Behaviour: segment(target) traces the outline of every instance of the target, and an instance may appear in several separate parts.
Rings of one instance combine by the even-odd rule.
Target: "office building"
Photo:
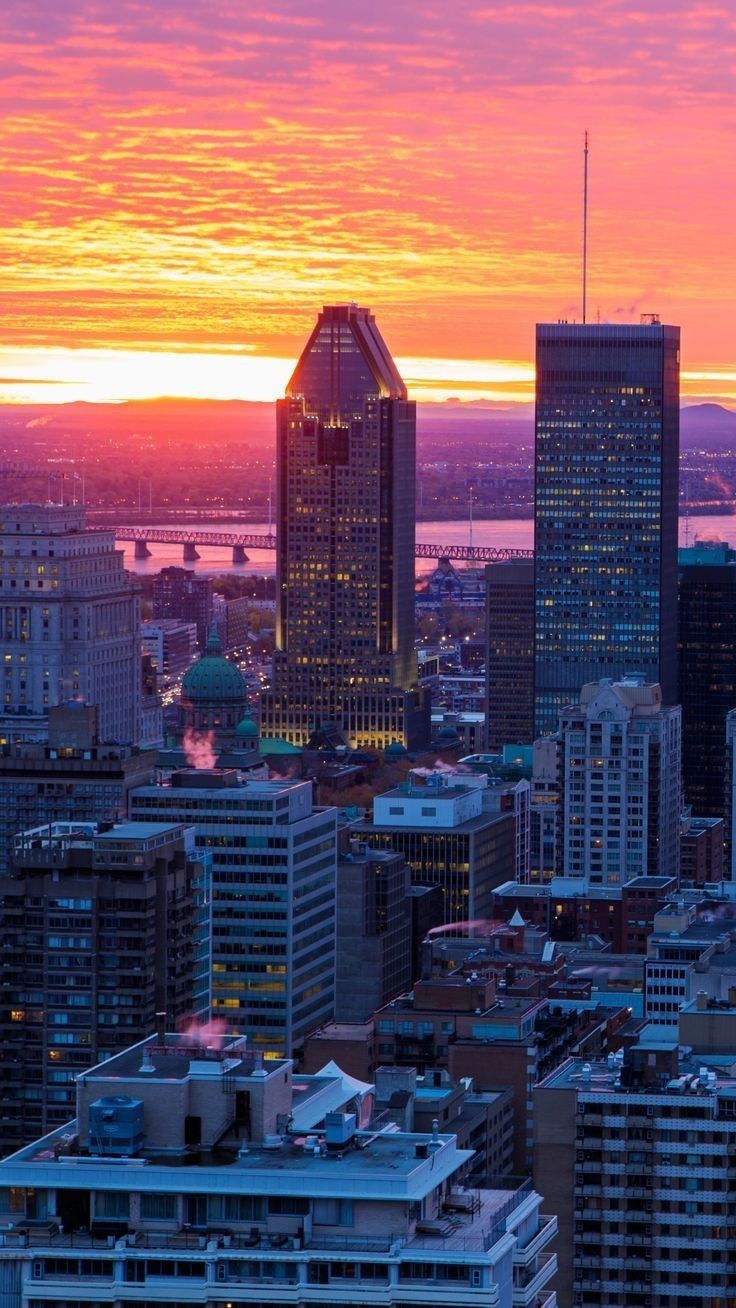
[[[212,1016],[234,1034],[246,1034],[254,1047],[276,1054],[293,1051],[310,1031],[334,1014],[337,810],[313,805],[311,781],[243,779],[236,769],[208,768],[176,771],[165,784],[141,787],[130,795],[130,816],[136,820],[185,823],[194,827],[197,848],[211,856],[213,916],[212,957]]]
[[[486,694],[487,732],[485,748],[499,752],[508,741],[529,745],[534,740],[534,640],[535,618],[534,589],[534,562],[530,559],[498,562],[487,565],[485,572],[486,580]]]
[[[633,671],[662,686],[664,704],[677,704],[677,562],[679,414],[679,328],[662,325],[653,317],[640,325],[543,324],[537,327],[535,570],[535,732],[540,736],[556,730],[559,709],[576,698],[583,685],[606,676],[616,681]]]
[[[169,618],[195,624],[197,631],[197,641],[201,650],[206,643],[213,617],[213,583],[210,577],[197,576],[194,571],[175,566],[164,567],[153,580],[152,595],[152,616],[154,620]]]
[[[387,850],[372,850],[366,843],[353,840],[338,861],[337,883],[335,1017],[338,1022],[362,1022],[371,1016],[374,1010],[411,987],[411,918],[409,892],[410,871],[402,856]]]
[[[172,1027],[208,1014],[209,905],[204,864],[195,859],[192,830],[181,825],[129,823],[105,824],[49,823],[17,837],[8,874],[0,879],[0,920],[3,942],[0,970],[0,1149],[15,1148],[67,1121],[74,1110],[76,1076],[92,1062],[107,1057],[156,1030],[157,1014],[165,1012]]]
[[[95,822],[115,820],[126,815],[128,790],[153,780],[155,754],[129,745],[101,744],[98,738],[96,709],[75,700],[49,708],[47,743],[6,744],[0,747],[0,874],[7,871],[15,837],[20,832],[52,821]]]
[[[264,702],[264,730],[300,746],[307,743],[317,728],[335,722],[351,745],[383,749],[396,740],[412,747],[428,743],[428,705],[418,688],[414,638],[415,410],[371,313],[350,303],[323,308],[278,407],[277,464],[277,584],[276,639],[272,687]]]
[[[163,709],[157,669],[150,654],[142,653],[141,658],[141,721],[140,746],[144,749],[161,749],[164,743],[163,732]]]
[[[140,738],[140,698],[139,601],[137,589],[123,567],[123,549],[116,549],[113,530],[87,530],[84,506],[42,505],[8,505],[0,507],[0,608],[2,612],[3,669],[4,683],[0,713],[0,744],[46,740],[49,707],[75,697],[97,707],[100,741],[137,744]]]
[[[155,667],[160,685],[164,688],[169,688],[182,678],[195,657],[197,648],[197,631],[196,624],[173,618],[163,618],[142,622],[141,627],[141,644],[143,655],[149,655]]]
[[[443,1308],[451,1300],[503,1308],[555,1308],[555,1296],[544,1291],[557,1267],[548,1247],[557,1229],[555,1217],[540,1215],[540,1200],[529,1185],[467,1191],[462,1182],[473,1152],[459,1148],[456,1135],[445,1131],[386,1133],[371,1127],[369,1086],[352,1083],[333,1068],[319,1076],[294,1078],[289,1060],[259,1061],[238,1042],[220,1048],[200,1047],[169,1037],[152,1039],[79,1077],[76,1121],[0,1163],[4,1308],[35,1308],[40,1303],[150,1304],[235,1305],[363,1305]]]
[[[409,865],[413,884],[441,886],[444,897],[444,922],[449,923],[490,917],[492,890],[512,875],[515,864],[515,824],[513,811],[496,814],[483,812],[482,789],[459,784],[443,787],[440,775],[433,775],[424,782],[413,780],[374,798],[372,821],[364,820],[353,827],[355,836],[375,849],[390,849],[400,853]]]
[[[736,1036],[736,1010],[729,1003],[715,1011],[692,1004],[680,1016],[679,1031],[643,1033],[637,1045],[605,1060],[574,1058],[550,1074],[534,1092],[535,1154],[534,1183],[548,1209],[558,1214],[558,1273],[552,1282],[561,1304],[582,1308],[671,1308],[676,1305],[728,1305],[732,1297],[732,1235],[736,1214],[730,1165],[736,1129],[733,1107],[736,1093],[732,1053]]]
[[[561,799],[560,831],[561,875],[578,883],[583,889],[620,887],[636,876],[678,876],[679,868],[680,817],[681,715],[679,706],[664,707],[660,687],[633,676],[615,684],[605,680],[584,686],[579,701],[561,710],[559,724]]]
[[[683,727],[683,778],[684,800],[697,816],[723,816],[726,785],[724,743],[727,716],[736,704],[736,554],[724,544],[700,544],[679,551],[679,701],[682,707]]]

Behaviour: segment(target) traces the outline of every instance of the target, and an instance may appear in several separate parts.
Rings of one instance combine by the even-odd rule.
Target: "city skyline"
[[[220,5],[216,18],[201,0],[185,0],[174,14],[124,2],[102,20],[91,0],[9,5],[0,18],[0,45],[9,74],[4,84],[2,296],[6,329],[0,341],[0,401],[114,400],[160,394],[273,399],[282,392],[307,324],[322,302],[367,301],[379,316],[413,398],[517,403],[533,398],[533,323],[580,316],[582,140],[591,131],[591,181],[589,317],[619,323],[651,311],[684,325],[684,395],[736,403],[736,362],[729,333],[734,255],[727,216],[734,117],[728,82],[735,23],[728,11],[697,4],[643,9],[612,0],[592,12],[573,6],[458,7],[450,16],[430,3],[377,4],[368,20],[325,2],[276,3],[246,20],[234,5]]]

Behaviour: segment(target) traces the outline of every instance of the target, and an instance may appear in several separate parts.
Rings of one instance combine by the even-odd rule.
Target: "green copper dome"
[[[215,625],[211,629],[206,648],[202,656],[189,668],[184,677],[182,685],[182,698],[193,705],[202,704],[223,704],[234,701],[246,703],[246,689],[243,675],[237,667],[222,654],[222,648]]]
[[[251,741],[256,742],[259,737],[259,730],[258,726],[250,714],[250,709],[246,707],[244,715],[236,728],[235,733],[236,738],[240,741]]]

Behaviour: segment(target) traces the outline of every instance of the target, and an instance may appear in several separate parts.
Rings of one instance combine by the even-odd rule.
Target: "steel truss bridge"
[[[159,528],[143,526],[113,526],[117,541],[134,543],[136,559],[144,559],[151,556],[150,544],[178,544],[182,546],[184,562],[199,559],[198,547],[232,548],[234,565],[248,562],[247,549],[272,552],[276,550],[276,534],[262,534],[234,531],[205,530],[185,527]],[[533,550],[529,550],[457,544],[439,545],[417,542],[415,548],[415,557],[426,559],[447,559],[479,564],[492,562],[534,558]],[[98,530],[111,530],[99,526]]]

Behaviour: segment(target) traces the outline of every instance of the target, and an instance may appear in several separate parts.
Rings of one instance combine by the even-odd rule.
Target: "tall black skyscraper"
[[[414,626],[415,408],[369,310],[350,304],[323,308],[278,408],[277,483],[277,608],[273,687],[265,698],[263,716],[266,729],[297,744],[305,744],[316,729],[334,722],[355,745],[382,748],[394,741],[420,745],[428,731],[428,716],[416,684]]]
[[[680,699],[683,717],[683,785],[685,801],[699,817],[723,815],[726,796],[726,716],[736,705],[736,553],[723,543],[697,545],[680,551],[679,616],[679,657]]]
[[[679,328],[662,325],[653,317],[637,325],[538,325],[537,332],[535,570],[535,726],[539,735],[556,729],[559,707],[576,699],[583,685],[606,676],[619,681],[626,673],[641,672],[647,682],[660,682],[665,704],[677,703],[677,546],[679,430]]]

